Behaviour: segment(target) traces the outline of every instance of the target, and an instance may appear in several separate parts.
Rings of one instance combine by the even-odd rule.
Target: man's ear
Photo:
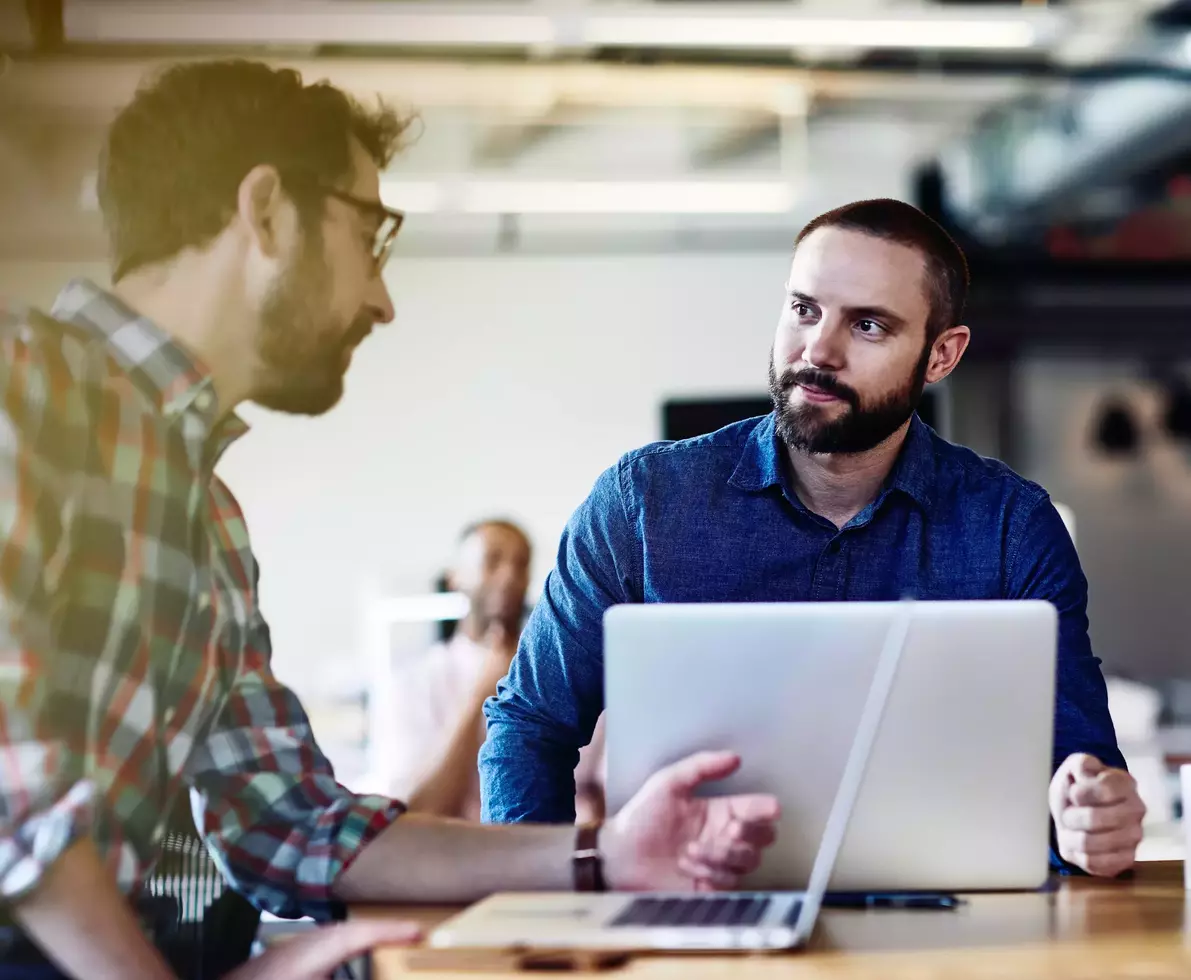
[[[958,365],[970,342],[970,331],[967,326],[959,325],[943,331],[933,343],[925,377],[926,383],[933,384],[946,378]]]
[[[260,253],[269,258],[278,258],[283,252],[282,241],[287,230],[286,226],[293,221],[293,206],[283,189],[277,169],[270,165],[257,165],[245,176],[239,187],[237,198],[237,214]]]

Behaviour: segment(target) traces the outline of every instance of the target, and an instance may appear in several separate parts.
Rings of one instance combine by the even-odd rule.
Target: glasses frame
[[[391,255],[397,235],[404,223],[407,214],[403,211],[386,206],[380,201],[361,198],[348,192],[325,183],[307,171],[283,169],[281,173],[283,186],[288,186],[291,194],[295,192],[305,195],[317,194],[325,198],[333,198],[348,205],[365,216],[379,219],[372,254],[376,274],[379,276]]]
[[[405,220],[406,214],[401,210],[389,207],[380,202],[364,199],[345,191],[319,184],[319,192],[347,204],[366,216],[380,219],[373,248],[373,259],[378,275],[382,271],[391,255],[396,238]]]

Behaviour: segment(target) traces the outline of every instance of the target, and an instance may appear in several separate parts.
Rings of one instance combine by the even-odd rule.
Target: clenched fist
[[[1050,810],[1056,829],[1060,857],[1093,875],[1108,877],[1116,876],[1134,865],[1136,848],[1142,839],[1142,822],[1146,809],[1138,793],[1135,781],[1125,770],[1108,767],[1090,754],[1073,754],[1065,760],[1053,777],[1049,793]]]

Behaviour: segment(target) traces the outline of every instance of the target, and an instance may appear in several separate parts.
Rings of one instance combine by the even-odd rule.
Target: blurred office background
[[[1147,686],[1120,689],[1138,739],[1173,761],[1190,748],[1179,726],[1191,723],[1191,388],[1191,3],[1155,0],[671,2],[667,0],[290,0],[0,0],[0,296],[46,305],[69,275],[107,279],[92,177],[102,127],[148,69],[163,59],[231,53],[267,58],[421,114],[420,137],[385,175],[385,199],[411,213],[387,274],[398,316],[357,354],[341,406],[317,421],[246,410],[253,429],[221,467],[250,517],[279,672],[310,704],[317,732],[347,782],[375,779],[384,722],[384,661],[424,647],[458,607],[432,598],[461,526],[490,513],[516,518],[535,539],[535,596],[564,523],[600,471],[629,448],[739,413],[765,394],[765,370],[794,233],[811,216],[849,200],[888,195],[914,202],[947,223],[972,258],[974,344],[959,372],[929,399],[930,420],[948,437],[1006,460],[1067,504],[1090,585],[1093,642],[1109,673]]]

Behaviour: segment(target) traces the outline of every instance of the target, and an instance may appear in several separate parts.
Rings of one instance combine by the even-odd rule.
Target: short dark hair
[[[490,517],[470,523],[461,532],[458,540],[460,545],[465,542],[478,532],[487,528],[494,527],[510,531],[520,536],[532,551],[532,543],[527,532],[515,522],[509,519],[501,517]]]
[[[916,207],[895,199],[873,199],[848,204],[817,216],[800,231],[795,243],[795,248],[817,229],[832,227],[855,231],[915,249],[924,257],[930,310],[926,327],[928,342],[933,342],[941,332],[961,322],[970,279],[967,261],[960,247],[940,225]]]
[[[308,228],[316,205],[321,208],[322,196],[309,192],[312,187],[340,187],[353,178],[350,139],[355,138],[380,168],[389,164],[411,122],[380,102],[371,110],[325,81],[305,85],[297,71],[239,59],[179,63],[148,79],[111,124],[101,157],[98,192],[110,246],[114,280],[144,265],[169,259],[188,247],[203,247],[224,229],[235,210],[237,189],[247,173],[260,164],[276,165]]]

